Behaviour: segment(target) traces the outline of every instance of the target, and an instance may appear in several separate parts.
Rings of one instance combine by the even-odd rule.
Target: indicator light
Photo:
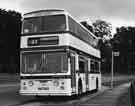
[[[28,82],[29,86],[33,86],[34,85],[33,81],[30,81]]]
[[[55,80],[54,80],[53,84],[55,85],[53,86],[59,86],[59,81]]]

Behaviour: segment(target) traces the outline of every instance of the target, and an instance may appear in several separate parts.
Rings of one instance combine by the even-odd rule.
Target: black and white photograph
[[[0,106],[135,106],[135,0],[56,0],[0,0]]]

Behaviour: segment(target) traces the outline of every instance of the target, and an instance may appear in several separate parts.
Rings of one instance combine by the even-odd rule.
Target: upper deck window
[[[29,18],[25,18],[23,22],[23,34],[32,34],[45,32],[49,32],[64,31],[66,28],[66,19],[65,15],[47,15],[49,16],[34,17]]]

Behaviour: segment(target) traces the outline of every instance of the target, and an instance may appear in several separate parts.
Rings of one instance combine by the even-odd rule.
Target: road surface
[[[84,95],[80,98],[75,98],[57,97],[50,97],[40,98],[36,98],[32,96],[20,96],[18,92],[19,88],[19,85],[15,84],[4,84],[0,85],[0,106],[118,106],[116,105],[120,106],[121,105],[118,101],[120,96],[124,94],[124,93],[128,91],[129,83],[126,83],[112,90],[108,88],[104,87],[103,88],[102,90],[96,93],[94,91],[94,93],[92,92]],[[121,106],[127,106],[125,105],[126,104],[122,105]],[[130,103],[129,101],[128,105]]]

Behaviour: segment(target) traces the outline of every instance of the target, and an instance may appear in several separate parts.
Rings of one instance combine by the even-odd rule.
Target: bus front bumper
[[[62,92],[58,93],[28,93],[20,91],[20,93],[19,91],[20,95],[27,96],[71,96],[75,94],[76,93],[69,92],[65,93],[67,92],[63,93],[65,92],[61,93]]]

